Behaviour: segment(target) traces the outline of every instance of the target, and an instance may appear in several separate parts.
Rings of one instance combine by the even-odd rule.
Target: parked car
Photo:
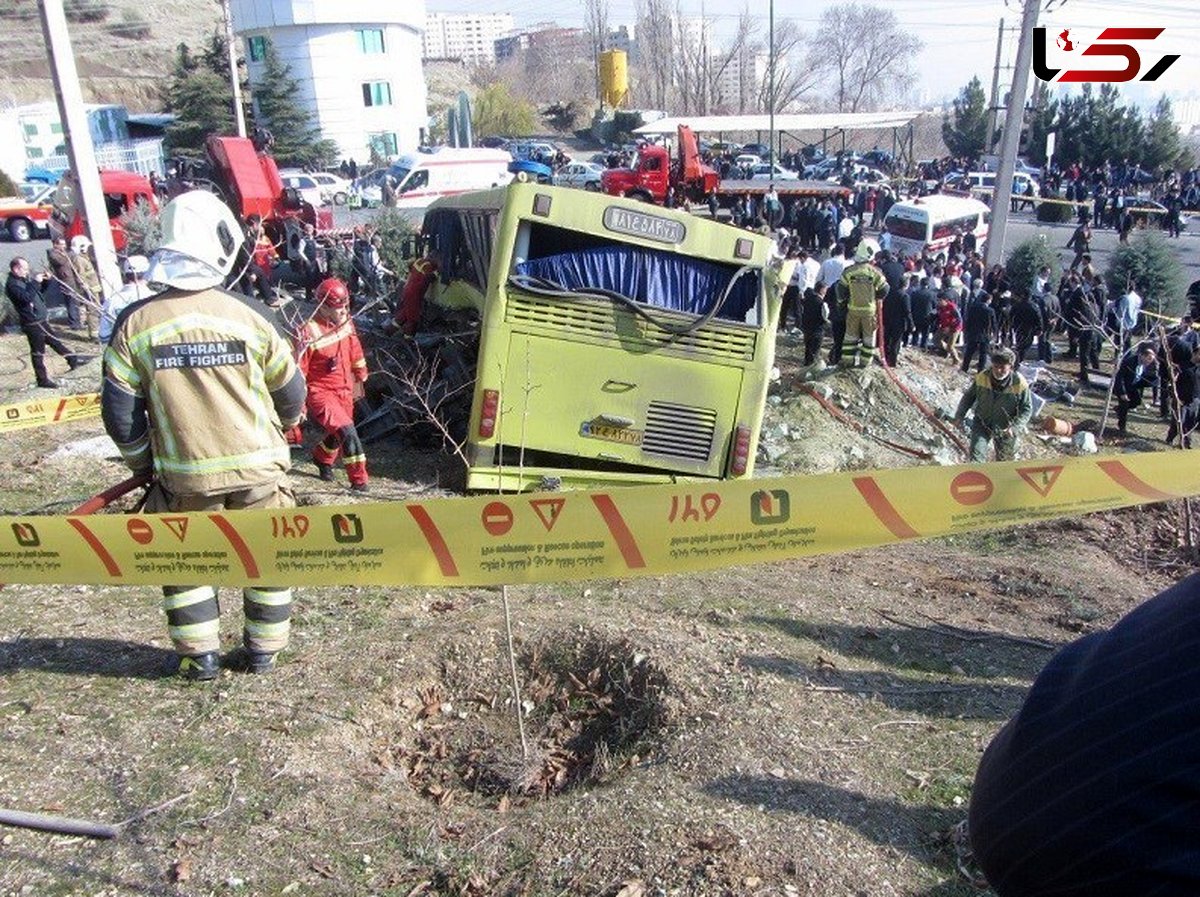
[[[0,199],[0,228],[6,230],[10,238],[16,242],[25,242],[36,236],[43,237],[49,233],[49,224],[53,209],[53,198],[56,186],[33,182],[25,182],[20,185],[21,196]]]
[[[351,185],[350,181],[339,176],[326,172],[315,172],[310,175],[316,182],[321,189],[326,204],[345,205],[348,200]]]
[[[747,144],[742,147],[742,153],[756,155],[765,160],[771,156],[771,148],[765,144],[757,143],[751,144]]]
[[[596,191],[601,190],[601,174],[605,170],[605,166],[590,162],[573,161],[554,174],[552,181],[554,185],[573,187]]]
[[[1130,209],[1135,223],[1142,226],[1151,226],[1166,229],[1166,222],[1167,208],[1163,203],[1145,196],[1125,195],[1124,200],[1125,208]],[[1181,211],[1179,217],[1181,230],[1186,229],[1192,219],[1185,211]]]
[[[528,160],[549,162],[554,158],[558,151],[554,145],[546,142],[532,141],[511,141],[505,147],[515,160]]]
[[[478,141],[479,146],[485,148],[494,148],[501,149],[505,148],[509,142],[509,138],[497,136],[487,136]]]
[[[883,150],[873,149],[863,154],[860,160],[862,164],[867,166],[885,171],[891,171],[894,165],[894,159],[891,153]]]
[[[281,170],[279,174],[284,186],[296,190],[304,200],[315,208],[326,205],[321,185],[317,182],[314,176],[305,172],[297,170]]]
[[[861,164],[856,163],[847,168],[835,169],[825,180],[836,183],[841,182],[848,173],[854,184],[864,184],[881,186],[889,182],[888,175],[880,170]]]
[[[768,163],[761,163],[753,168],[751,176],[751,180],[770,180],[772,176],[772,166]],[[799,180],[800,176],[797,172],[787,169],[776,163],[774,166],[774,180]]]
[[[735,157],[734,164],[741,167],[753,167],[763,163],[762,158],[755,154],[749,153],[743,153]]]

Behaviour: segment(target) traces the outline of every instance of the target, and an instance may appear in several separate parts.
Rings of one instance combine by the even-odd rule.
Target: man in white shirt
[[[800,263],[797,267],[803,269],[801,284],[801,293],[808,289],[814,288],[818,283],[822,267],[821,263],[803,250],[799,255]]]
[[[819,281],[830,290],[840,281],[847,264],[843,254],[843,249],[840,242],[833,247],[830,257],[820,264]]]
[[[1134,332],[1138,324],[1143,303],[1142,298],[1137,291],[1138,284],[1132,284],[1127,293],[1120,297],[1117,303],[1116,309],[1121,339],[1122,355],[1128,351]]]

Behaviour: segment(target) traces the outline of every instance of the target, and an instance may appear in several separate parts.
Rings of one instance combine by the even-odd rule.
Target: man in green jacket
[[[961,425],[968,410],[975,409],[970,434],[970,456],[973,463],[988,461],[989,444],[995,442],[997,461],[1006,461],[1015,459],[1017,437],[1026,427],[1032,415],[1032,398],[1028,383],[1022,375],[1014,371],[1015,355],[1010,349],[1003,348],[991,353],[991,365],[987,370],[977,373],[960,401],[955,416],[955,422]]]

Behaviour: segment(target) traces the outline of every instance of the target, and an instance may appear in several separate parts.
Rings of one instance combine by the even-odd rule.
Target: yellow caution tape
[[[409,502],[216,513],[3,518],[0,522],[0,581],[35,583],[274,585],[420,585],[471,586],[681,573],[843,551],[1063,517],[1200,494],[1200,468],[1191,452],[1180,451],[1071,459],[841,473],[818,476],[622,488],[602,491],[508,495]]]
[[[100,415],[100,395],[96,393],[89,393],[43,399],[20,403],[0,406],[0,433],[96,417]]]

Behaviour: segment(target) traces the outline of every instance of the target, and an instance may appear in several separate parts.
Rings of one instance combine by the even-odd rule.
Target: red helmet
[[[315,297],[318,304],[331,308],[345,308],[349,305],[350,294],[346,284],[340,279],[331,277],[324,280],[317,286]]]

